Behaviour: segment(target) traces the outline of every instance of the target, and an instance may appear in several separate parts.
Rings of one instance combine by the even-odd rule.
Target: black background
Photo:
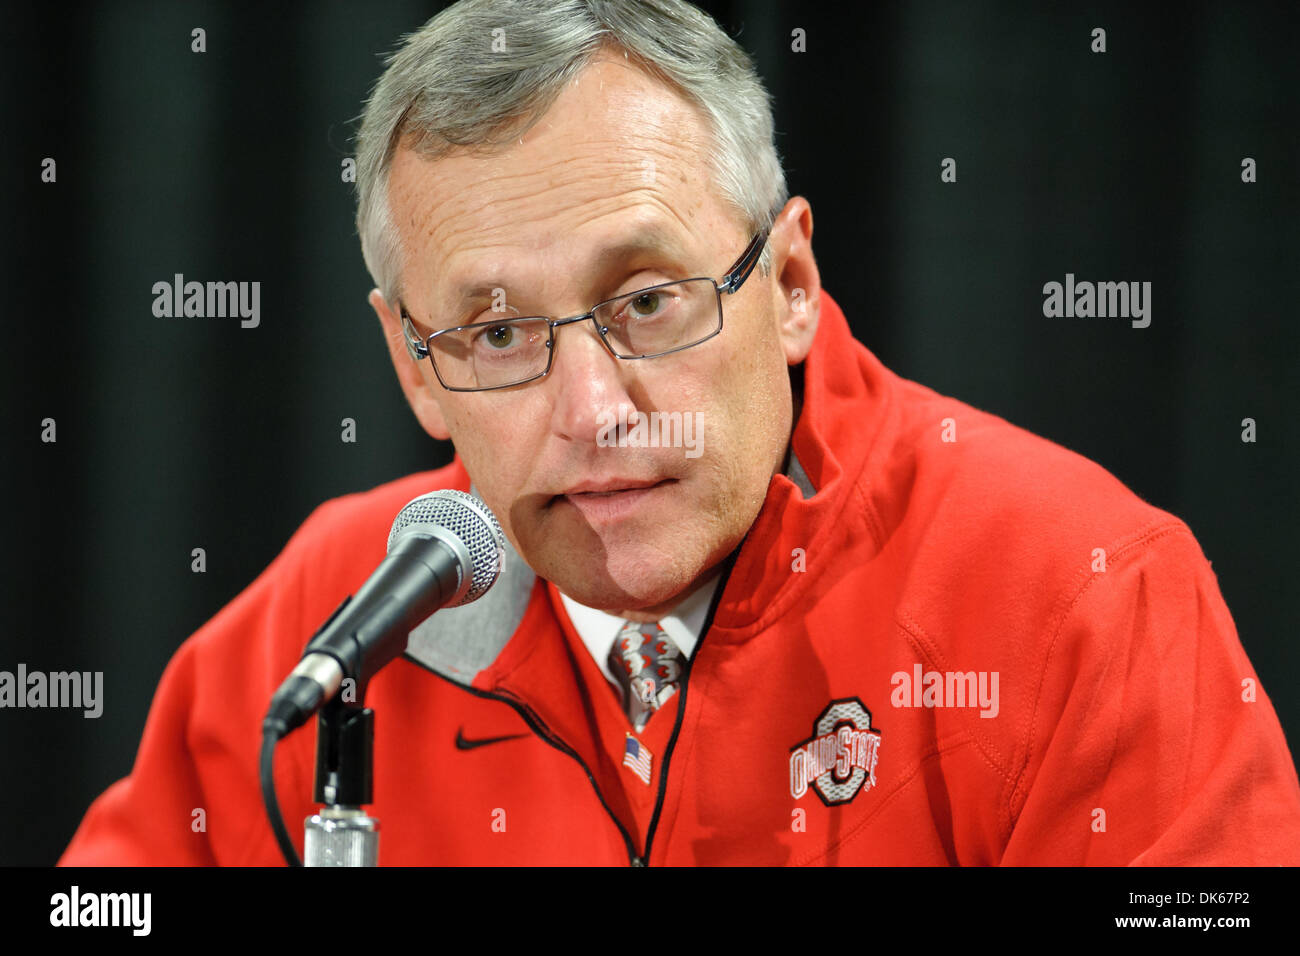
[[[3,81],[4,268],[10,309],[2,342],[5,534],[0,669],[104,671],[104,716],[90,721],[76,711],[0,710],[0,815],[12,822],[0,844],[0,863],[47,864],[57,859],[91,800],[130,769],[154,689],[174,649],[262,570],[320,501],[447,462],[452,449],[425,436],[404,403],[366,295],[371,287],[355,236],[353,187],[339,176],[362,104],[387,52],[443,5],[426,3],[190,4],[160,2],[93,5],[9,4],[0,20]],[[1212,563],[1244,644],[1294,746],[1300,735],[1300,656],[1294,635],[1296,412],[1300,90],[1295,4],[1150,5],[800,4],[758,1],[702,4],[753,56],[775,99],[778,143],[792,193],[810,198],[821,277],[864,343],[895,372],[997,414],[1102,463],[1144,499],[1187,520]],[[1152,281],[1152,326],[1136,330],[1124,319],[1045,319],[1041,286],[1070,272],[1080,279]],[[237,319],[154,318],[152,285],[178,273],[197,280],[261,281],[261,327],[243,330]],[[942,158],[957,159],[958,183],[940,182]],[[1241,159],[1258,161],[1258,183],[1241,182]],[[192,28],[207,30],[207,53],[190,52]],[[40,442],[43,418],[57,420],[57,444]],[[1092,54],[1090,32],[1107,29],[1107,53]],[[57,183],[40,182],[43,158],[57,160]],[[356,419],[357,443],[340,441],[342,418]],[[191,573],[193,547],[207,551],[207,573]],[[1257,420],[1258,442],[1240,441],[1245,417]],[[792,29],[806,30],[807,52],[791,52]]]

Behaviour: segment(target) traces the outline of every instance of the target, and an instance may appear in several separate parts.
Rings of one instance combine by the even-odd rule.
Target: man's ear
[[[811,246],[813,223],[810,205],[804,197],[797,196],[790,199],[774,222],[769,239],[772,267],[778,281],[773,286],[779,334],[789,366],[803,362],[810,350],[818,325],[820,309],[820,277]]]
[[[437,440],[449,440],[450,436],[440,407],[434,396],[434,391],[443,389],[433,374],[427,359],[415,361],[407,349],[400,316],[384,299],[378,288],[371,290],[368,300],[379,319],[399,383],[409,404],[426,433]]]

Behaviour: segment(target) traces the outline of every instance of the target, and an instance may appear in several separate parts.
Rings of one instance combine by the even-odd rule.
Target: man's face
[[[738,294],[723,296],[724,326],[721,334],[691,349],[646,360],[620,361],[603,347],[590,320],[557,329],[552,371],[543,379],[506,389],[456,393],[441,387],[427,359],[415,371],[400,342],[395,306],[372,293],[409,399],[430,434],[452,440],[480,494],[521,556],[534,570],[581,604],[654,617],[693,587],[735,547],[753,522],[783,457],[792,425],[788,362],[802,360],[806,343],[788,341],[786,289],[756,268]],[[711,182],[706,123],[685,100],[617,55],[593,60],[520,141],[487,155],[462,150],[430,162],[407,148],[397,150],[390,175],[390,206],[405,256],[403,301],[422,336],[437,329],[519,315],[572,316],[618,294],[673,280],[698,276],[720,277],[752,238]],[[695,447],[611,447],[603,440],[621,405],[640,413],[678,412],[703,426]],[[600,494],[576,490],[587,486],[640,489]]]

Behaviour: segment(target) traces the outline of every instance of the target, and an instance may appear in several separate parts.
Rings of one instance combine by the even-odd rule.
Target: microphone
[[[438,490],[416,498],[401,509],[392,526],[385,558],[355,596],[346,599],[309,642],[303,657],[274,695],[262,727],[280,739],[299,726],[338,693],[345,679],[354,679],[357,689],[363,688],[373,675],[406,650],[410,631],[437,610],[472,603],[493,586],[504,561],[505,538],[496,517],[478,497],[455,490]]]

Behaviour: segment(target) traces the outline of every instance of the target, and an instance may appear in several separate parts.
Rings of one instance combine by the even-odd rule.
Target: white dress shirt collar
[[[575,629],[602,671],[611,682],[616,682],[608,663],[608,655],[614,640],[627,621],[615,615],[582,605],[560,592],[565,609]],[[680,648],[685,658],[690,659],[697,643],[712,598],[719,580],[719,572],[716,568],[709,578],[675,606],[659,623]]]

